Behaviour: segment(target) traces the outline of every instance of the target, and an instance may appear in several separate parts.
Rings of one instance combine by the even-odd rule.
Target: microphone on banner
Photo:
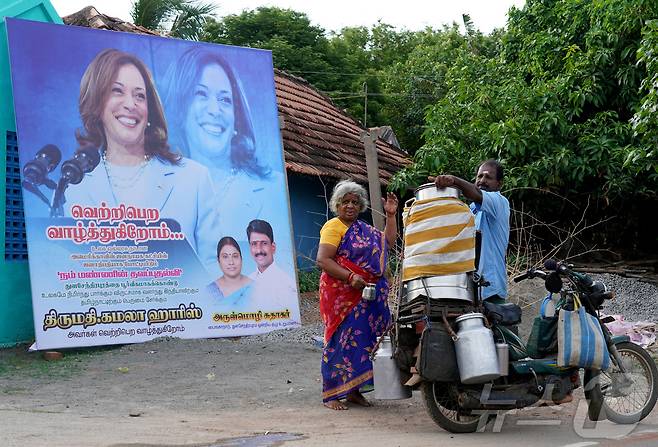
[[[50,217],[60,217],[64,215],[63,206],[65,202],[65,197],[64,192],[69,184],[78,184],[83,180],[84,175],[93,171],[100,162],[100,154],[97,148],[89,146],[77,149],[72,159],[63,162],[61,168],[61,176],[54,194],[51,206]]]
[[[33,159],[26,163],[22,170],[23,178],[22,185],[24,189],[32,193],[38,197],[45,203],[50,205],[49,201],[39,188],[41,184],[51,189],[55,189],[57,185],[54,181],[49,178],[48,174],[54,170],[61,160],[61,152],[59,148],[52,144],[47,144],[38,151]]]
[[[51,189],[55,189],[56,183],[48,178],[48,174],[54,170],[61,160],[61,152],[58,147],[52,144],[47,144],[38,151],[33,160],[28,161],[23,168],[23,176],[25,180],[35,186],[44,184]]]
[[[63,162],[61,169],[62,176],[59,183],[64,182],[67,184],[79,184],[83,179],[85,174],[94,170],[100,161],[100,155],[98,149],[91,147],[85,147],[76,151],[73,158]]]

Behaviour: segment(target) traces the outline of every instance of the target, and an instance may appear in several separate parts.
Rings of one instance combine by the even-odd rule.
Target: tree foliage
[[[474,29],[465,35],[461,33],[458,25],[454,24],[438,30],[429,29],[416,33],[415,45],[406,59],[386,67],[385,90],[389,93],[386,119],[393,127],[401,141],[407,144],[402,146],[410,149],[411,154],[424,143],[425,119],[426,108],[442,100],[447,92],[446,76],[457,60],[469,54],[476,55],[491,55],[499,40],[499,35],[485,36]],[[466,22],[471,26],[470,19],[466,18]]]
[[[645,68],[646,75],[641,79],[640,90],[641,97],[639,106],[631,121],[633,126],[634,135],[639,138],[640,143],[629,150],[626,161],[627,165],[633,167],[638,174],[650,173],[654,178],[658,171],[658,19],[648,21],[642,31],[642,38],[637,52],[638,63]]]
[[[444,96],[425,110],[425,145],[416,153],[414,164],[396,177],[395,187],[402,188],[423,182],[427,175],[448,172],[471,179],[480,160],[492,157],[502,160],[508,169],[506,183],[513,199],[524,199],[535,214],[569,217],[559,205],[546,200],[535,188],[563,196],[575,203],[574,218],[590,204],[599,216],[619,213],[622,217],[644,200],[655,201],[658,178],[656,150],[658,131],[655,113],[657,106],[658,4],[653,0],[528,0],[524,9],[511,9],[507,32],[501,33],[500,45],[491,52],[470,51],[460,46],[444,71]],[[636,217],[632,225],[620,221],[618,229],[637,231],[644,224]]]
[[[155,31],[162,32],[172,37],[193,40],[198,40],[205,23],[212,18],[217,7],[210,3],[203,3],[197,0],[135,0],[132,5],[131,16],[133,23]]]
[[[261,7],[254,10],[246,10],[239,14],[228,15],[205,25],[202,40],[218,43],[267,49],[272,50],[274,67],[304,78],[317,88],[329,95],[339,107],[346,109],[352,116],[371,126],[389,124],[397,114],[395,110],[399,103],[392,104],[386,86],[389,68],[406,59],[418,44],[420,33],[396,30],[390,25],[378,23],[371,27],[347,27],[336,33],[328,33],[320,27],[311,24],[306,14],[287,9],[272,7]]]
[[[324,74],[333,70],[328,60],[328,42],[323,28],[312,25],[305,14],[288,9],[272,7],[260,7],[254,10],[246,10],[239,14],[232,14],[208,23],[204,30],[202,39],[211,42],[272,50],[274,66],[295,73],[299,73],[318,88],[324,90],[332,88],[333,83],[331,77],[327,78]]]

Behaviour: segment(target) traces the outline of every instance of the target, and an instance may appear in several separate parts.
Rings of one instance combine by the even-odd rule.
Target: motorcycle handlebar
[[[513,279],[514,282],[517,283],[526,279],[530,279],[537,278],[545,279],[547,275],[546,273],[540,270],[533,269],[531,268],[526,272],[516,276]]]
[[[593,281],[587,274],[575,272],[576,271],[571,270],[570,266],[552,259],[547,259],[544,263],[544,267],[548,270],[555,271],[561,275],[568,276],[577,281],[583,286],[588,288],[592,286]]]
[[[574,273],[574,272],[570,270],[570,265],[557,261],[553,259],[548,259],[544,262],[544,266],[547,270],[559,272],[559,274],[568,275]]]
[[[526,279],[529,277],[528,272],[521,274],[514,277],[513,280],[516,284],[517,283]]]

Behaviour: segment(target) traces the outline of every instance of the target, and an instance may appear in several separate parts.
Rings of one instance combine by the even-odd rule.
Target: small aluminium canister
[[[375,285],[373,284],[368,284],[363,288],[362,293],[362,299],[365,301],[373,301],[375,298],[376,294]]]
[[[509,345],[506,343],[496,343],[495,345],[496,349],[499,368],[501,376],[507,376],[509,372]]]

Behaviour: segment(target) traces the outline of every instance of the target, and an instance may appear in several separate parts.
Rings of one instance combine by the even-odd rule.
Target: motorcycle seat
[[[517,304],[512,303],[496,304],[485,300],[483,304],[485,312],[485,316],[494,324],[506,326],[519,324],[521,322],[522,310]]]

